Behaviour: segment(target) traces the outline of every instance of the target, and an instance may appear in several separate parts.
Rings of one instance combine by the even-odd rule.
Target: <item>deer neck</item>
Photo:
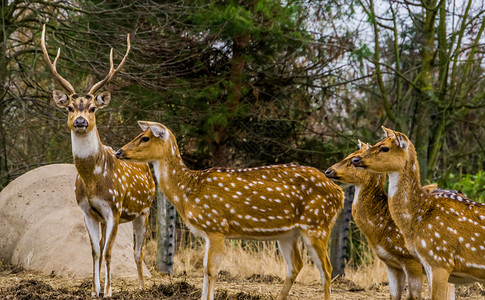
[[[189,200],[189,196],[194,190],[196,182],[195,181],[197,171],[193,171],[187,168],[180,155],[178,148],[175,144],[172,148],[172,156],[154,161],[153,164],[155,177],[156,177],[162,192],[177,210],[183,219],[185,215],[185,205]]]
[[[379,218],[388,211],[388,205],[384,187],[385,183],[385,174],[373,174],[372,172],[368,179],[362,184],[355,185],[355,190],[354,199],[352,207],[354,218],[359,227],[369,226],[367,224],[374,226],[380,222]]]
[[[105,156],[105,150],[103,145],[100,140],[96,126],[92,130],[86,133],[78,133],[71,131],[72,150],[75,165],[78,173],[85,183],[93,182],[94,184],[97,180],[96,177],[103,175],[102,168],[104,164]]]
[[[421,187],[418,162],[415,154],[414,149],[410,149],[409,154],[403,169],[397,172],[392,172],[388,173],[389,181],[389,207],[392,218],[403,233],[406,241],[413,235],[414,224],[420,221],[422,217],[427,211],[430,204],[431,203],[423,201]]]

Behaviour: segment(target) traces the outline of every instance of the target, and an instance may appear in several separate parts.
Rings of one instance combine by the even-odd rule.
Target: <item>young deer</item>
[[[386,179],[384,174],[372,173],[365,170],[356,170],[351,163],[353,159],[367,150],[370,146],[359,141],[359,150],[351,154],[341,161],[328,168],[325,173],[328,178],[346,183],[355,185],[355,193],[352,208],[352,215],[356,224],[367,239],[371,247],[386,266],[388,275],[391,300],[400,300],[407,276],[409,290],[408,299],[421,299],[423,272],[420,261],[408,252],[405,246],[404,237],[392,219],[389,211],[387,195],[384,188]]]
[[[324,288],[325,299],[330,299],[331,266],[327,253],[327,244],[331,229],[343,204],[343,191],[315,168],[291,164],[239,169],[213,168],[201,171],[188,170],[180,155],[176,140],[171,131],[159,123],[139,121],[140,127],[145,131],[119,150],[116,155],[121,159],[153,163],[156,177],[163,192],[176,208],[183,221],[193,233],[205,238],[204,279],[202,299],[213,299],[215,279],[218,273],[218,266],[223,254],[224,238],[278,240],[280,249],[287,264],[287,273],[284,285],[277,299],[286,299],[290,289],[302,266],[302,262],[296,241],[301,234],[320,273]]]
[[[41,45],[45,59],[54,75],[69,94],[56,90],[52,94],[57,106],[68,109],[68,125],[71,130],[72,149],[74,161],[78,174],[75,184],[75,191],[77,202],[84,213],[86,226],[91,242],[93,261],[93,275],[92,296],[99,296],[100,290],[100,271],[103,258],[105,263],[105,274],[104,297],[111,297],[110,272],[111,250],[120,223],[132,221],[135,235],[134,253],[141,290],[144,286],[142,260],[142,246],[147,231],[149,210],[155,194],[154,182],[149,168],[147,164],[133,162],[124,162],[117,159],[113,150],[103,144],[100,140],[96,126],[95,114],[97,110],[106,107],[110,101],[110,92],[103,92],[95,95],[96,91],[100,88],[118,72],[125,62],[130,49],[129,35],[127,39],[128,44],[126,53],[119,66],[115,69],[113,65],[113,50],[110,55],[110,70],[107,76],[92,87],[88,93],[83,96],[77,93],[69,82],[58,74],[56,64],[60,54],[60,48],[53,64],[50,60],[45,44],[45,24],[42,32]],[[99,231],[101,226],[101,237]]]
[[[352,164],[357,168],[361,168],[380,173],[388,173],[389,179],[389,207],[392,218],[403,233],[407,249],[419,259],[425,269],[430,286],[432,299],[445,299],[447,294],[447,282],[458,283],[477,281],[485,281],[485,208],[483,204],[471,201],[462,194],[452,191],[438,191],[431,194],[423,191],[421,187],[419,172],[419,167],[414,146],[404,134],[382,127],[388,137],[352,159]]]

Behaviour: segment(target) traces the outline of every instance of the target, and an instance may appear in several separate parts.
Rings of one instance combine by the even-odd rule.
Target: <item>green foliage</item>
[[[475,174],[463,174],[457,175],[451,174],[444,180],[439,184],[448,189],[456,190],[462,192],[470,198],[471,200],[481,202],[485,202],[485,171],[481,170]]]

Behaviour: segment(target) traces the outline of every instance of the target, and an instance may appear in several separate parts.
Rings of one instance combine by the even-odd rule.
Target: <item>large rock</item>
[[[92,263],[91,248],[87,231],[85,227],[83,213],[76,203],[74,192],[74,183],[77,172],[74,166],[69,164],[55,164],[38,168],[23,175],[12,182],[0,192],[0,259],[23,267],[30,270],[36,270],[51,274],[61,275],[71,277],[83,277],[92,275]],[[113,277],[129,277],[136,278],[137,274],[133,253],[133,232],[131,223],[121,224],[113,247],[111,268]],[[148,269],[144,266],[144,274],[149,275]]]

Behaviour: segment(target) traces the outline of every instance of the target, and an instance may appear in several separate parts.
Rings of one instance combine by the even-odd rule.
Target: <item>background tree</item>
[[[362,45],[358,52],[372,67],[373,78],[361,87],[366,93],[370,111],[376,111],[391,123],[391,127],[409,134],[415,142],[423,180],[435,180],[445,174],[457,170],[459,160],[467,159],[467,165],[459,167],[464,171],[473,173],[483,168],[483,149],[481,141],[483,137],[483,109],[484,81],[482,64],[483,56],[484,2],[478,1],[453,2],[433,0],[419,2],[412,2],[361,0],[360,5],[367,15],[374,39],[372,46]]]
[[[44,164],[59,161],[65,161],[68,156],[60,148],[59,138],[54,130],[44,130],[48,128],[55,128],[54,124],[58,122],[51,113],[52,107],[46,103],[47,91],[51,88],[48,72],[44,72],[44,67],[38,45],[39,32],[42,24],[46,23],[50,26],[55,26],[82,12],[72,1],[57,0],[53,1],[33,1],[15,0],[11,1],[1,1],[0,6],[1,19],[0,42],[0,188],[4,187],[8,182],[31,168]]]

